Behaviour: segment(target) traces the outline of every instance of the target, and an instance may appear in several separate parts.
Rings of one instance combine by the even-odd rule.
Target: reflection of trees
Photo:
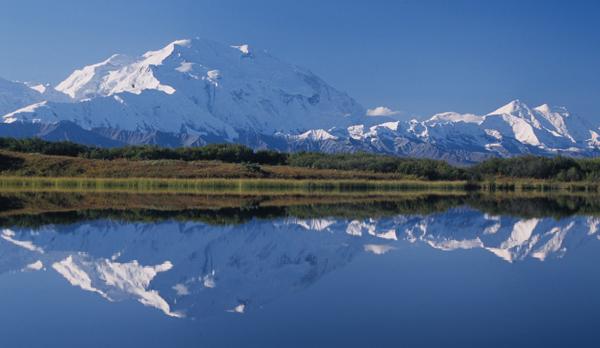
[[[526,218],[539,217],[552,217],[559,218],[575,215],[597,215],[600,211],[600,196],[592,195],[533,195],[497,195],[475,194],[471,195],[415,194],[403,196],[369,198],[365,197],[315,197],[310,199],[291,196],[263,197],[224,196],[212,195],[152,195],[85,193],[30,192],[0,194],[0,226],[13,226],[36,227],[51,224],[68,224],[86,220],[110,219],[124,221],[152,222],[169,220],[202,222],[213,225],[232,225],[245,223],[253,219],[270,219],[282,217],[313,218],[331,217],[356,219],[375,218],[398,215],[426,215],[445,211],[451,208],[466,205],[492,215],[507,215]]]

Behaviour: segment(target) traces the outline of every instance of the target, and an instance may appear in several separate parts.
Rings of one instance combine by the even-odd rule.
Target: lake
[[[411,192],[389,196],[360,194],[339,196],[317,195],[148,194],[61,192],[5,192],[0,194],[0,347],[444,347],[598,347],[596,332],[600,319],[600,196],[584,194],[499,193],[495,194]]]

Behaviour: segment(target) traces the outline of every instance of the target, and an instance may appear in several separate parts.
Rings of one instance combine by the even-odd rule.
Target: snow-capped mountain
[[[307,149],[331,152],[360,151],[383,153],[394,155],[443,159],[453,163],[474,163],[490,157],[506,157],[523,154],[589,156],[600,153],[599,129],[576,115],[571,114],[565,107],[551,107],[545,104],[535,108],[530,108],[519,100],[516,100],[486,115],[462,114],[451,112],[437,114],[424,121],[415,120],[386,122],[368,127],[362,124],[352,126],[345,129],[313,130],[304,134],[287,137],[293,150]],[[319,134],[318,139],[313,134]]]
[[[1,115],[47,100],[68,102],[70,98],[64,94],[47,85],[42,84],[24,83],[10,81],[0,78],[0,113]]]
[[[281,61],[264,51],[251,49],[248,45],[228,46],[206,40],[195,39],[176,41],[157,51],[151,51],[137,58],[115,55],[100,63],[84,67],[56,86],[56,90],[69,95],[76,103],[45,102],[21,109],[4,116],[5,123],[22,122],[54,123],[64,121],[72,122],[85,129],[124,130],[138,132],[162,132],[196,138],[200,136],[215,137],[222,141],[234,141],[240,137],[240,132],[262,134],[295,133],[312,128],[329,128],[335,126],[347,126],[361,121],[365,112],[353,99],[331,87],[311,72]]]
[[[208,40],[194,39],[176,41],[159,50],[147,52],[138,58],[117,54],[101,62],[77,70],[55,87],[41,85],[33,86],[0,80],[0,114],[4,115],[0,127],[0,136],[37,136],[53,140],[65,139],[103,146],[131,144],[156,144],[164,146],[188,146],[219,142],[238,142],[257,148],[270,148],[285,151],[309,150],[313,151],[342,152],[366,151],[396,155],[443,159],[455,163],[471,163],[495,156],[510,156],[525,154],[589,156],[600,153],[599,128],[565,109],[545,104],[532,109],[517,99],[485,115],[463,114],[449,112],[437,114],[424,121],[414,120],[394,121],[385,117],[368,117],[363,107],[350,97],[332,87],[310,71],[282,61],[263,50],[254,49],[247,45],[225,45]]]

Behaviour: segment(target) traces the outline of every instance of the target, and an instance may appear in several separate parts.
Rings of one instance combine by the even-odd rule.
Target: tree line
[[[394,157],[386,155],[358,153],[331,154],[308,152],[286,153],[270,150],[254,150],[246,146],[237,144],[213,144],[197,147],[167,148],[149,145],[139,146],[128,146],[116,148],[103,148],[83,145],[67,141],[51,142],[36,138],[19,139],[11,138],[0,138],[0,149],[18,152],[77,157],[90,159],[107,160],[125,159],[130,160],[178,160],[187,161],[210,160],[232,163],[243,163],[263,165],[285,165],[307,168],[373,172],[378,173],[394,173],[427,180],[467,180],[476,181],[501,177],[510,178],[526,178],[565,181],[600,181],[600,159],[592,158],[578,159],[567,157],[524,156],[509,158],[492,158],[471,167],[458,167],[439,160]]]
[[[36,138],[17,139],[13,138],[0,138],[0,149],[18,152],[86,158],[88,159],[109,160],[123,159],[132,160],[181,160],[185,161],[214,160],[230,163],[249,163],[278,165],[286,163],[288,154],[270,150],[260,150],[256,151],[246,146],[235,144],[214,144],[198,147],[167,148],[149,145],[137,146],[127,146],[115,148],[103,148],[83,145],[67,141],[51,142]]]

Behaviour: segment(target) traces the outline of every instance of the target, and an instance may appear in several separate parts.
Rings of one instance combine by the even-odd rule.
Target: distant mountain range
[[[237,142],[256,148],[267,148],[285,151],[355,152],[360,151],[440,159],[459,164],[473,163],[492,157],[504,157],[524,154],[588,156],[600,154],[599,128],[562,107],[542,105],[532,109],[517,99],[486,115],[461,114],[450,112],[438,114],[424,121],[413,120],[397,121],[384,117],[367,116],[366,109],[348,95],[335,89],[310,71],[282,61],[262,50],[255,50],[247,45],[229,46],[208,40],[194,39],[176,41],[159,50],[148,52],[140,57],[115,55],[102,62],[77,70],[56,86],[23,83],[0,80],[0,136],[28,137],[35,136],[50,140],[68,140],[97,146],[116,146],[128,144],[153,144],[163,146],[192,146],[220,142]]]

